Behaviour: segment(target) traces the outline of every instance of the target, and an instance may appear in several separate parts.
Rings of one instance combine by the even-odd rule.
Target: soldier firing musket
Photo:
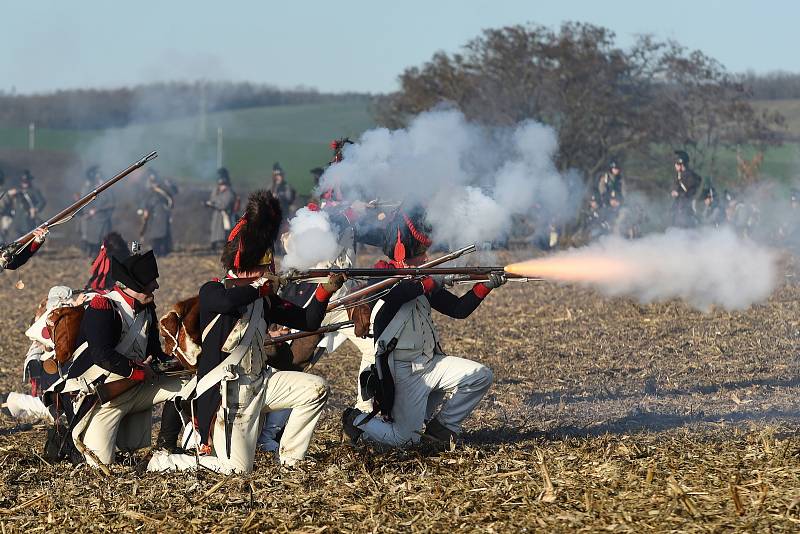
[[[47,231],[51,228],[69,221],[100,194],[125,177],[157,157],[157,153],[153,151],[145,156],[102,184],[40,225],[10,243],[0,247],[0,269],[15,269],[21,266],[39,249],[45,238]]]
[[[421,436],[441,444],[449,444],[460,432],[462,422],[472,411],[492,384],[492,372],[489,368],[471,360],[446,355],[442,350],[431,313],[432,309],[454,318],[463,319],[469,316],[492,290],[506,283],[507,275],[502,267],[476,268],[447,268],[425,267],[427,249],[431,246],[430,230],[420,209],[401,213],[393,219],[384,232],[383,250],[389,260],[380,260],[373,269],[349,269],[353,276],[372,278],[403,276],[381,296],[372,313],[374,352],[369,358],[362,358],[359,376],[359,402],[356,407],[345,410],[342,416],[343,432],[354,443],[360,439],[401,447],[419,441]],[[446,290],[446,285],[454,283],[454,275],[474,275],[486,278],[487,282],[475,283],[471,290],[459,297]]]

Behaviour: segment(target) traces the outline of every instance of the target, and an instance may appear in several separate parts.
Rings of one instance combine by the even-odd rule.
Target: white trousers
[[[14,419],[27,419],[42,420],[52,422],[53,419],[51,414],[40,398],[26,394],[10,392],[6,401],[6,406]]]
[[[82,441],[86,448],[93,452],[97,459],[104,464],[112,463],[116,445],[122,450],[133,450],[149,446],[151,441],[152,425],[152,407],[158,404],[174,398],[181,389],[183,382],[181,378],[156,375],[153,379],[138,385],[104,404],[95,406],[75,427],[72,432],[74,441]],[[85,455],[88,464],[95,466],[97,462],[89,455]]]
[[[272,450],[275,446],[277,436],[285,426],[290,415],[289,410],[282,410],[268,413],[258,440],[258,446],[265,450]],[[362,355],[362,361],[370,358],[374,359],[374,344],[372,338],[362,338],[355,335],[353,327],[339,330],[335,334],[336,338],[341,335],[341,339],[334,340],[331,348],[334,353],[343,341],[350,341]],[[349,320],[345,309],[341,309],[326,314],[321,326]],[[358,379],[356,385],[356,408],[367,412],[371,411],[371,401],[361,401]]]
[[[199,457],[199,462],[205,467],[221,473],[250,473],[253,468],[261,413],[287,409],[292,409],[280,442],[279,457],[282,464],[293,465],[304,458],[329,393],[328,385],[321,377],[305,373],[289,371],[278,371],[270,374],[266,371],[256,377],[242,375],[236,380],[227,383],[228,406],[239,406],[234,411],[219,409],[213,430],[213,442],[214,456]],[[149,471],[184,470],[197,468],[197,457],[189,455],[160,453],[153,456],[148,466]],[[230,436],[226,436],[226,415],[229,423]]]
[[[358,427],[364,431],[362,438],[372,440],[395,447],[401,447],[419,441],[425,422],[434,417],[443,425],[455,433],[460,433],[462,423],[470,414],[490,387],[494,375],[488,367],[467,359],[439,354],[432,357],[421,356],[412,361],[395,361],[392,355],[389,359],[395,386],[395,398],[392,412],[393,422],[386,422],[378,416]],[[374,361],[362,361],[362,371],[369,366]],[[366,415],[355,420],[357,425],[365,419]]]

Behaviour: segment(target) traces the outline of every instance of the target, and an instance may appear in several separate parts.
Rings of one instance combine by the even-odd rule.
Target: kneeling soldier
[[[382,297],[382,305],[374,314],[375,359],[362,360],[360,385],[362,399],[372,397],[376,407],[370,415],[352,407],[343,413],[344,432],[354,443],[359,437],[398,447],[419,441],[424,427],[426,437],[442,444],[448,444],[461,432],[461,424],[470,414],[490,387],[494,375],[488,367],[470,360],[446,355],[440,346],[438,334],[431,315],[431,309],[457,319],[466,318],[477,308],[490,291],[506,282],[504,275],[492,275],[488,282],[476,283],[470,291],[459,298],[442,287],[451,281],[446,277],[438,275],[401,281]],[[394,221],[388,226],[383,248],[390,260],[378,262],[376,267],[393,268],[419,265],[426,260],[426,250],[431,244],[422,214],[410,215],[398,213]]]
[[[333,277],[316,288],[314,296],[304,309],[278,297],[271,289],[276,281],[272,253],[281,221],[280,203],[268,191],[251,194],[245,215],[232,231],[222,253],[221,262],[228,273],[223,281],[209,281],[200,288],[200,326],[203,330],[201,355],[198,359],[197,380],[181,393],[182,399],[195,395],[195,423],[201,439],[199,462],[202,466],[224,473],[252,471],[262,413],[291,408],[291,413],[280,441],[279,458],[282,464],[293,465],[304,457],[329,392],[327,383],[320,377],[302,372],[278,371],[268,365],[264,347],[270,322],[301,330],[317,330],[321,324],[330,296],[341,287],[344,277]],[[148,471],[195,469],[199,461],[193,456],[183,454],[155,454],[149,463]]]
[[[116,284],[113,289],[92,299],[82,318],[77,349],[66,380],[53,386],[50,390],[58,392],[78,392],[72,429],[73,441],[90,465],[112,463],[115,446],[122,450],[136,450],[150,445],[153,406],[172,398],[179,392],[182,385],[182,379],[155,374],[152,367],[156,363],[170,360],[161,347],[153,294],[159,286],[157,280],[159,275],[155,255],[150,251],[142,255],[137,253],[120,262],[112,256],[111,268]]]

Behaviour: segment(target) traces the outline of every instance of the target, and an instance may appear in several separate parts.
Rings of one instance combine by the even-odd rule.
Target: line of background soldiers
[[[675,151],[676,158],[674,164],[675,174],[670,194],[671,200],[667,221],[669,226],[682,228],[731,226],[741,235],[756,238],[782,242],[800,244],[800,239],[792,237],[800,220],[799,192],[796,188],[791,190],[791,212],[776,223],[776,228],[763,228],[760,210],[754,202],[740,199],[735,191],[726,189],[721,194],[712,184],[702,188],[703,178],[691,168],[689,155],[684,151]],[[583,219],[587,237],[592,240],[604,235],[617,235],[632,239],[642,235],[642,228],[648,221],[654,210],[646,207],[639,201],[626,202],[625,189],[621,164],[612,158],[607,169],[594,180],[591,187]]]
[[[648,230],[662,226],[689,228],[700,226],[716,227],[729,226],[742,235],[762,240],[781,243],[796,248],[800,245],[800,237],[795,229],[800,227],[800,213],[797,200],[800,196],[800,191],[792,189],[789,210],[769,214],[778,220],[765,221],[757,204],[749,199],[741,199],[733,189],[720,191],[712,185],[703,186],[703,178],[691,168],[689,154],[675,150],[674,177],[671,192],[671,204],[665,220],[660,224],[658,210],[650,205],[641,196],[627,192],[622,166],[619,160],[613,158],[606,169],[590,183],[588,199],[579,222],[585,240],[593,240],[604,235],[616,235],[631,239],[639,237]],[[150,168],[147,172],[142,194],[137,196],[140,224],[138,240],[154,250],[156,256],[164,256],[173,251],[172,214],[178,189],[174,183]],[[46,204],[45,197],[36,185],[33,175],[25,169],[13,184],[8,187],[0,169],[0,241],[7,242],[23,234],[41,222],[41,213]],[[235,222],[235,215],[241,207],[241,198],[233,188],[231,177],[227,169],[221,167],[217,172],[217,184],[204,204],[211,210],[208,244],[212,250],[220,250]],[[114,211],[119,206],[114,191],[101,196],[84,212],[79,214],[81,247],[88,257],[94,258],[103,243],[103,237],[120,229],[113,227]],[[277,162],[273,165],[270,190],[279,201],[284,214],[282,232],[293,214],[300,197],[288,181],[281,165]],[[81,196],[90,192],[105,179],[100,168],[92,166],[87,170]],[[560,242],[557,227],[553,226],[550,232],[538,232],[539,240],[533,244],[545,249],[553,248]],[[320,167],[309,171],[316,185],[325,169]]]

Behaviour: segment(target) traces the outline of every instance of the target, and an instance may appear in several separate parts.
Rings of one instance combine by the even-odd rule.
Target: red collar
[[[114,290],[122,296],[125,301],[134,311],[138,311],[144,307],[144,306],[134,299],[128,295],[123,292],[120,287],[115,285]]]

